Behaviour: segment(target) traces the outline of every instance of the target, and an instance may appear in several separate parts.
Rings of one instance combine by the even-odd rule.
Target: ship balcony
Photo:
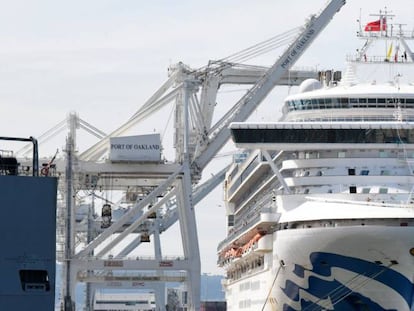
[[[228,237],[220,243],[217,250],[219,254],[218,263],[219,266],[223,266],[228,262],[236,259],[242,257],[244,253],[252,251],[259,253],[270,251],[272,248],[272,242],[267,239],[271,239],[272,235],[271,234],[279,221],[281,214],[275,212],[269,208],[265,208],[253,218],[232,229],[229,233]],[[246,246],[258,233],[262,236],[257,242],[253,243],[247,247]]]
[[[273,249],[273,234],[262,235],[258,233],[250,239],[247,243],[242,246],[238,247],[233,247],[226,251],[220,253],[217,263],[220,267],[222,267],[237,261],[242,260],[244,263],[246,260],[250,261],[265,253],[271,252]]]
[[[256,184],[260,182],[260,180],[269,168],[264,162],[259,163],[255,163],[254,167],[250,170],[245,172],[237,178],[229,185],[226,195],[229,202],[236,200],[245,193],[246,190],[250,188],[252,184]]]
[[[299,177],[285,178],[286,182],[289,187],[300,187],[316,185],[333,185],[338,184],[338,180],[340,180],[340,183],[345,185],[348,184],[363,184],[370,185],[393,184],[414,184],[414,176],[401,176],[379,175],[366,176],[362,175],[343,176],[339,175],[333,175],[331,176],[319,176]]]
[[[256,253],[264,253],[269,252],[273,250],[273,238],[272,234],[268,234],[268,235],[263,236],[255,243],[252,246],[246,254],[249,253],[253,252]]]
[[[233,202],[238,200],[245,195],[246,191],[250,189],[252,185],[263,184],[267,178],[263,178],[272,175],[270,167],[267,161],[263,161],[259,152],[253,158],[249,158],[243,166],[239,169],[235,175],[227,185],[226,194],[227,201]],[[272,156],[273,160],[277,166],[282,162],[283,152],[276,155],[273,152]]]

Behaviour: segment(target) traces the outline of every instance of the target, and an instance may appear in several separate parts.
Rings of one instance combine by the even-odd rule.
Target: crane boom
[[[77,157],[76,153],[76,129],[81,126],[100,137],[104,135],[86,123],[79,124],[74,116],[70,119],[66,153],[66,166],[62,174],[65,178],[65,186],[58,214],[62,233],[60,238],[64,251],[66,281],[64,285],[65,310],[72,310],[75,283],[81,279],[79,274],[102,276],[102,272],[111,270],[128,271],[136,278],[140,278],[140,271],[150,270],[155,272],[155,282],[166,282],[166,272],[177,271],[186,274],[180,279],[187,283],[188,296],[187,309],[192,311],[200,310],[200,279],[201,275],[200,256],[194,206],[223,179],[226,169],[218,173],[209,181],[196,187],[200,180],[202,171],[230,138],[229,123],[245,121],[276,85],[287,81],[290,85],[305,77],[299,71],[293,83],[288,71],[345,3],[345,0],[330,0],[323,10],[308,20],[279,59],[269,68],[238,66],[234,63],[220,62],[201,70],[193,70],[181,63],[171,68],[169,78],[143,106],[124,124]],[[109,148],[110,138],[123,135],[138,123],[159,110],[174,101],[174,117],[173,134],[176,157],[174,162],[141,163],[106,161],[96,163]],[[94,205],[95,193],[98,189],[102,191],[124,191],[129,195],[125,201],[129,209],[119,218],[109,222],[110,226],[102,226],[105,215],[100,216],[101,228],[95,232]],[[254,85],[212,128],[212,123],[218,90],[224,83]],[[174,260],[164,260],[165,256],[161,254],[160,234],[171,227],[178,220],[184,257]],[[80,231],[75,218],[77,198],[72,195],[79,190],[88,190],[87,195],[92,194],[86,221],[81,221],[86,230]],[[153,236],[154,258],[146,260],[128,260],[127,256],[143,242],[149,242],[149,235]],[[163,307],[164,287],[156,283],[154,287],[157,304]],[[77,238],[81,241],[82,249],[75,249]],[[110,255],[117,254],[116,261]],[[201,88],[200,99],[196,96]]]
[[[79,155],[79,158],[86,161],[98,160],[100,156],[106,152],[109,143],[110,137],[115,137],[119,136],[123,134],[133,126],[150,114],[159,109],[173,98],[177,94],[174,91],[168,94],[161,97],[175,81],[177,75],[173,74],[169,78],[148,100],[128,121],[119,127],[111,133],[101,139],[101,140]]]
[[[201,171],[212,159],[217,152],[223,147],[230,137],[230,131],[228,127],[231,122],[241,122],[246,120],[252,113],[259,103],[261,103],[274,87],[278,81],[299,58],[323,29],[346,2],[345,0],[332,0],[329,3],[318,16],[313,15],[305,24],[303,30],[277,61],[266,73],[235,105],[217,124],[219,125],[209,136],[205,144],[193,161],[192,166]]]

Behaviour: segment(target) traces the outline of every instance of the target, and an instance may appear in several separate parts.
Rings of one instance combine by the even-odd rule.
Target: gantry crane
[[[187,282],[188,295],[187,310],[200,310],[200,259],[194,206],[223,179],[225,170],[219,172],[204,184],[200,184],[202,172],[231,136],[228,127],[231,122],[245,121],[277,84],[297,85],[306,78],[317,78],[317,72],[295,71],[289,70],[344,4],[346,0],[331,0],[320,13],[310,17],[299,31],[282,36],[280,42],[290,42],[284,52],[270,68],[242,65],[226,60],[211,62],[204,68],[194,70],[180,62],[169,69],[169,78],[139,110],[123,125],[80,154],[76,153],[76,130],[80,123],[76,117],[71,118],[65,151],[66,155],[65,161],[56,161],[57,169],[65,179],[62,210],[66,212],[65,235],[65,261],[64,306],[65,311],[75,311],[73,299],[76,282],[80,281],[102,286],[107,282],[117,282],[124,285],[147,284],[155,290],[157,310],[165,310],[164,283],[171,281]],[[174,103],[175,114],[174,129],[175,160],[171,162],[145,163],[114,163],[103,157],[108,150],[110,138],[124,135],[134,126],[157,111],[170,102]],[[116,221],[109,221],[109,225],[99,226],[89,213],[88,221],[76,221],[77,206],[72,192],[82,190],[134,190],[136,195],[130,208]],[[213,125],[213,116],[219,88],[226,83],[235,84],[248,84],[253,86]],[[161,252],[159,235],[178,220],[180,226],[183,252],[183,258],[168,259]],[[154,241],[154,258],[142,260],[130,259],[126,257],[150,236]],[[82,248],[77,247],[77,234],[87,236]],[[120,276],[119,271],[133,271],[134,274]]]

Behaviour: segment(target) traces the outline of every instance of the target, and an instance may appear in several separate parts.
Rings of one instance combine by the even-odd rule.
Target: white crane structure
[[[98,130],[72,113],[69,118],[69,133],[66,141],[65,160],[55,160],[55,169],[66,182],[61,184],[62,203],[57,215],[66,221],[61,223],[59,229],[63,236],[63,252],[60,258],[64,262],[63,307],[65,311],[76,310],[73,300],[76,282],[88,283],[88,296],[93,288],[117,286],[124,288],[149,288],[154,290],[157,310],[165,310],[165,282],[183,282],[187,284],[188,295],[187,310],[200,310],[200,258],[194,206],[224,179],[224,168],[204,183],[200,183],[201,174],[207,165],[227,142],[230,136],[229,126],[231,122],[245,121],[276,85],[297,85],[305,79],[319,77],[316,71],[289,70],[341,7],[345,4],[345,0],[331,0],[319,13],[310,17],[302,27],[286,33],[220,61],[210,62],[208,66],[195,70],[181,63],[170,67],[168,79],[128,121],[108,135]],[[139,123],[170,103],[174,104],[174,139],[175,161],[160,161],[153,163],[135,161],[121,162],[112,161],[107,157],[111,138],[123,136]],[[104,222],[104,217],[94,217],[94,200],[90,203],[84,219],[78,219],[80,204],[75,197],[81,191],[87,191],[93,199],[98,196],[97,191],[119,191],[124,193],[123,200],[129,202],[129,206],[119,218]],[[253,85],[214,125],[213,118],[219,88],[224,84],[240,84]],[[180,227],[183,256],[171,258],[161,252],[160,235],[178,221]],[[231,60],[245,60],[260,52],[266,52],[282,44],[288,47],[270,68],[237,64]],[[83,128],[101,140],[82,153],[76,151],[76,128]],[[141,244],[150,239],[154,242],[154,256],[150,258],[129,258],[130,254],[138,249]],[[46,134],[45,138],[61,130],[62,123]]]

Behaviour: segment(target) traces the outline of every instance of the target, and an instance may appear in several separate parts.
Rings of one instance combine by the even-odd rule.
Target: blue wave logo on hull
[[[378,311],[383,310],[394,311],[401,311],[396,309],[385,309],[377,303],[355,291],[356,287],[362,287],[367,281],[374,280],[383,284],[399,294],[407,304],[409,310],[414,310],[414,285],[404,276],[400,273],[386,266],[357,258],[322,252],[315,252],[310,255],[310,260],[312,264],[312,269],[307,269],[299,265],[295,265],[293,273],[304,280],[306,271],[309,273],[308,284],[308,288],[304,288],[296,284],[290,280],[286,280],[285,287],[281,289],[287,297],[301,305],[301,311],[308,310],[322,310],[321,306],[323,302],[332,306],[328,309],[343,311],[356,310],[363,310]],[[345,284],[341,283],[332,276],[332,268],[338,268],[352,272],[358,275]],[[304,292],[318,299],[318,301],[310,301],[302,297]],[[298,310],[284,303],[283,311],[293,311]]]

